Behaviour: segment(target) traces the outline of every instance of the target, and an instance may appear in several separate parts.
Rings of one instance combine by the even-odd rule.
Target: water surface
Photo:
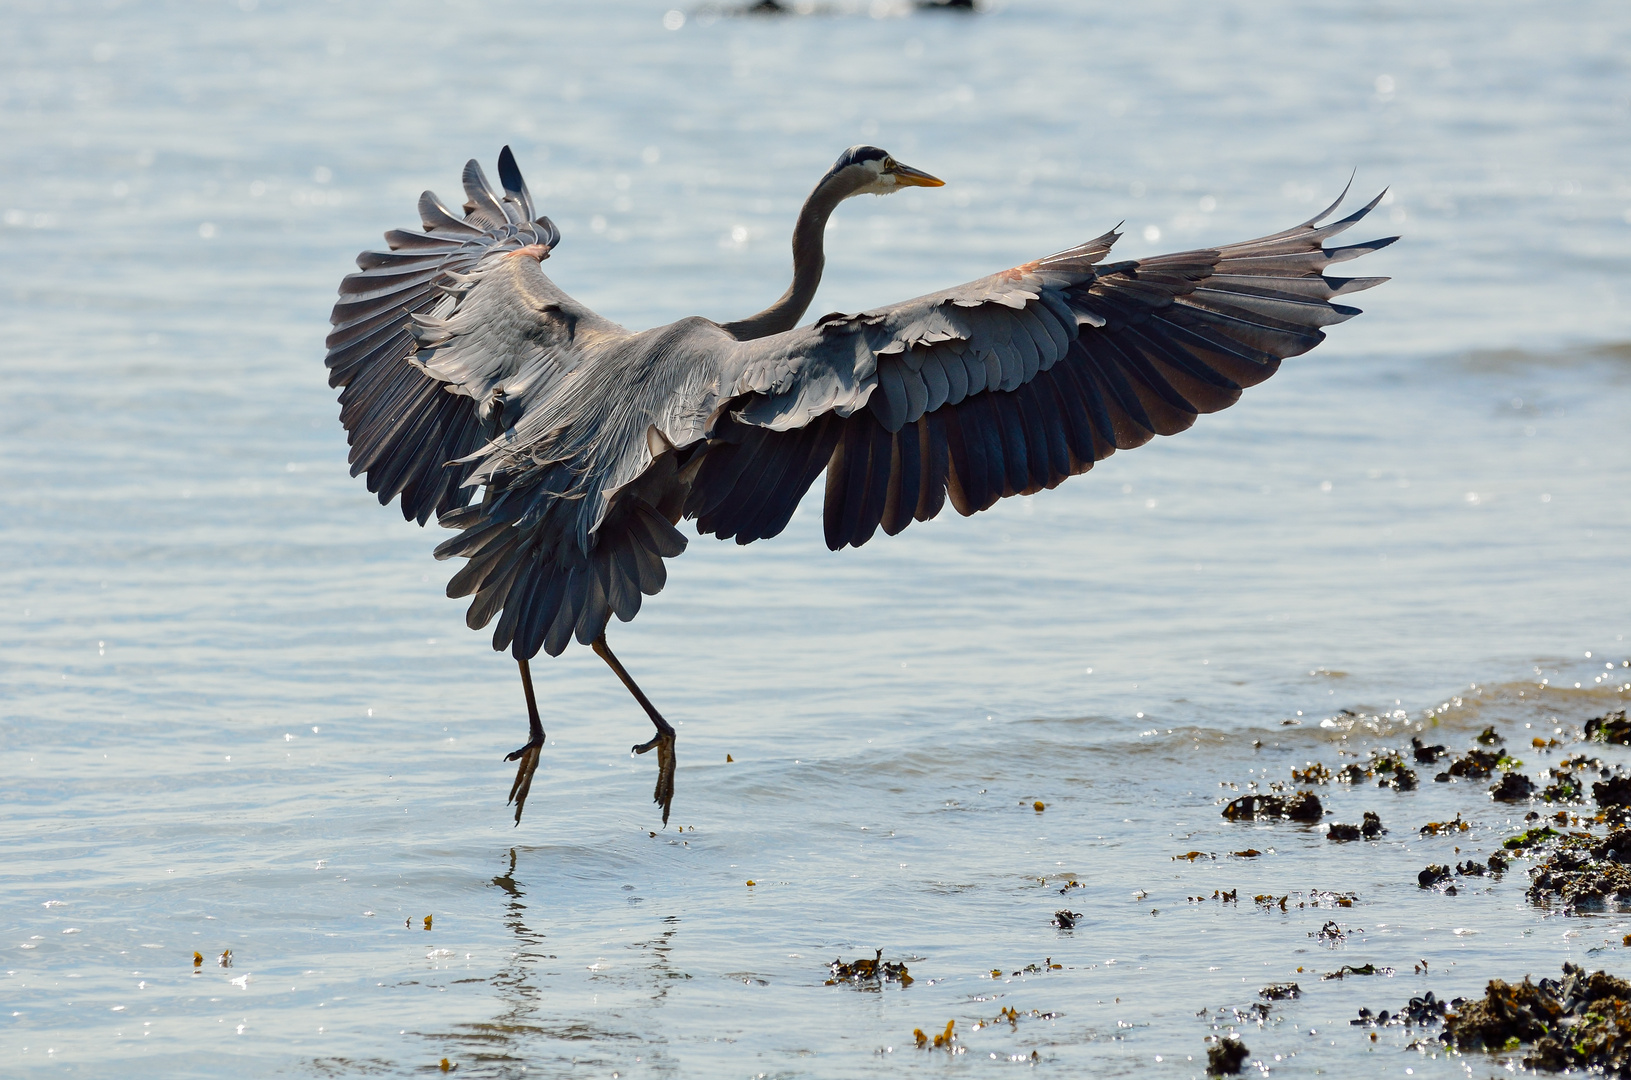
[[[16,5],[0,35],[0,203],[5,567],[0,568],[0,1055],[26,1074],[415,1074],[447,1057],[468,1075],[841,1076],[971,1068],[1193,1074],[1219,1008],[1246,1006],[1262,983],[1366,960],[1424,977],[1322,983],[1247,1043],[1270,1072],[1492,1071],[1498,1062],[1423,1059],[1346,1027],[1352,1014],[1587,959],[1623,974],[1620,916],[1552,919],[1524,904],[1522,873],[1453,901],[1415,889],[1415,871],[1445,856],[1414,829],[1462,808],[1491,848],[1514,815],[1464,786],[1330,795],[1339,821],[1380,811],[1390,840],[1332,852],[1316,831],[1224,825],[1225,790],[1336,752],[1341,712],[1393,715],[1379,739],[1432,719],[1461,743],[1482,724],[1574,726],[1614,704],[1603,664],[1626,660],[1631,281],[1631,23],[1616,4],[1373,6],[1008,4],[971,19],[865,8],[822,18],[674,20],[664,4],[262,4]],[[563,288],[626,326],[757,311],[783,288],[790,223],[807,189],[843,147],[866,140],[946,179],[949,186],[845,205],[834,219],[819,313],[887,303],[1018,263],[1127,222],[1118,254],[1137,255],[1258,235],[1309,217],[1357,171],[1356,193],[1391,192],[1357,236],[1405,236],[1353,270],[1396,280],[1357,299],[1367,312],[1229,410],[1048,492],[831,555],[820,541],[818,492],[777,540],[744,548],[698,539],[615,647],[680,731],[676,818],[659,832],[641,713],[587,649],[538,665],[550,744],[522,826],[501,805],[526,721],[513,669],[443,596],[436,530],[406,524],[350,478],[321,348],[337,279],[431,187],[454,199],[459,166],[509,143],[564,240],[548,268]],[[1186,903],[1184,897],[1231,887],[1247,893],[1350,888],[1362,897],[1341,959],[1306,936],[1332,913]],[[824,985],[828,960],[907,957],[916,983],[874,994]],[[951,1018],[968,1040],[954,1064],[908,1044]],[[1173,862],[1175,853],[1273,848],[1257,860]],[[970,1032],[1005,1006],[1060,1015]],[[1072,932],[1049,922],[1066,903],[1086,916]]]

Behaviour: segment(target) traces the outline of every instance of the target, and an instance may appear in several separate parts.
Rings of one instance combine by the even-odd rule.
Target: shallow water
[[[983,1067],[1194,1075],[1219,1008],[1247,1006],[1263,983],[1301,977],[1306,995],[1244,1038],[1271,1073],[1495,1072],[1494,1058],[1425,1059],[1343,1023],[1360,1006],[1392,1009],[1428,987],[1446,998],[1576,959],[1624,974],[1621,915],[1551,918],[1524,903],[1522,871],[1453,899],[1416,889],[1415,871],[1446,854],[1414,830],[1463,809],[1478,825],[1460,844],[1487,854],[1515,815],[1467,784],[1331,794],[1337,821],[1374,808],[1392,830],[1383,844],[1334,846],[1302,827],[1226,825],[1214,800],[1315,757],[1335,768],[1340,712],[1407,714],[1354,749],[1433,720],[1460,746],[1480,725],[1573,727],[1621,698],[1603,665],[1627,659],[1631,348],[1630,21],[1615,4],[1378,6],[1348,13],[1266,5],[1100,7],[1016,2],[974,18],[922,15],[663,21],[666,5],[396,4],[393,21],[345,4],[15,6],[0,31],[0,352],[5,565],[0,568],[0,1056],[19,1073],[154,1075],[419,1073],[446,1057],[465,1075],[837,1076]],[[1357,168],[1356,192],[1392,191],[1357,237],[1405,234],[1354,272],[1394,276],[1317,350],[1190,432],[1111,459],[1060,489],[830,555],[813,499],[778,540],[745,548],[697,540],[615,647],[681,732],[676,831],[658,832],[640,712],[586,649],[539,665],[550,745],[520,828],[501,804],[526,724],[512,665],[464,626],[433,543],[349,478],[321,346],[336,281],[427,185],[452,198],[462,161],[512,143],[535,194],[566,236],[548,271],[579,298],[629,326],[757,310],[782,288],[789,224],[809,184],[845,145],[879,143],[950,183],[839,210],[818,310],[855,309],[962,281],[1128,222],[1118,252],[1134,255],[1258,235],[1310,216]],[[1185,902],[1215,889],[1359,892],[1340,956],[1308,937],[1332,912]],[[915,984],[874,993],[824,985],[827,961],[875,950],[909,961]],[[951,1062],[909,1044],[952,1018],[968,1050]],[[1370,961],[1399,974],[1329,983],[1297,974]],[[1060,1015],[970,1031],[1005,1006]],[[1175,854],[1250,848],[1263,857],[1173,862]],[[1085,916],[1072,932],[1049,924],[1066,903]]]

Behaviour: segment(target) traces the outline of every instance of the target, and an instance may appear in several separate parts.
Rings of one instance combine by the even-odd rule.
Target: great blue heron
[[[647,713],[657,733],[633,753],[659,752],[655,799],[667,824],[674,792],[675,733],[610,650],[604,632],[612,614],[627,622],[666,581],[665,562],[687,546],[677,522],[695,518],[697,531],[744,544],[780,533],[811,483],[825,470],[825,541],[834,551],[936,516],[947,502],[967,516],[1005,497],[1050,488],[1114,452],[1187,429],[1199,413],[1221,410],[1357,310],[1330,301],[1386,279],[1326,277],[1324,270],[1396,238],[1325,250],[1323,242],[1359,220],[1378,202],[1323,225],[1341,200],[1303,224],[1252,242],[1104,264],[1117,232],[954,288],[854,315],[831,314],[798,328],[822,276],[824,224],[841,200],[943,182],[867,145],[844,151],[806,199],[793,230],[794,281],[775,304],[741,321],[718,323],[699,316],[632,333],[574,301],[540,270],[560,236],[550,219],[538,216],[509,147],[500,152],[498,191],[473,159],[465,166],[463,219],[427,191],[418,202],[424,231],[392,230],[341,284],[326,361],[349,436],[351,468],[385,504],[398,497],[405,518],[459,529],[434,554],[469,560],[446,587],[449,597],[473,596],[466,622],[478,630],[498,616],[492,644],[517,658],[529,717],[529,741],[505,759],[520,762],[510,795],[518,825],[545,738],[528,665],[540,649],[558,656],[573,638],[595,649]]]

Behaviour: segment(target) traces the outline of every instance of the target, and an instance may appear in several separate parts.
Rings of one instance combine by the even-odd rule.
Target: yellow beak
[[[903,164],[896,162],[892,171],[898,185],[907,186],[939,187],[945,185],[943,181],[927,173]]]

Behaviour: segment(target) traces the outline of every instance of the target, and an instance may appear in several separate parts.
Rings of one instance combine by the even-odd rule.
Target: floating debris
[[[1347,932],[1342,926],[1333,920],[1325,923],[1319,931],[1311,932],[1309,935],[1329,944],[1339,944],[1345,941]]]
[[[1038,800],[1033,803],[1033,810],[1038,813],[1043,812],[1046,808],[1045,802]]]
[[[1370,976],[1379,975],[1390,976],[1394,973],[1394,969],[1388,967],[1378,968],[1372,963],[1367,963],[1361,966],[1345,965],[1335,972],[1326,973],[1321,976],[1322,981],[1340,980],[1350,976]]]
[[[1332,774],[1326,766],[1317,762],[1309,762],[1302,771],[1294,767],[1290,770],[1293,783],[1324,784],[1330,782]]]
[[[232,960],[231,949],[224,949],[218,958],[218,965],[223,968],[231,966]]]
[[[1249,1057],[1250,1051],[1241,1040],[1232,1036],[1219,1037],[1209,1036],[1208,1041],[1212,1042],[1207,1051],[1207,1063],[1209,1075],[1235,1075],[1240,1073],[1242,1066]]]
[[[1470,830],[1470,825],[1462,820],[1461,816],[1458,812],[1455,818],[1448,822],[1430,822],[1422,826],[1419,831],[1421,836],[1437,835],[1448,832],[1464,832]]]
[[[913,981],[905,964],[882,961],[882,949],[877,949],[873,959],[859,959],[851,963],[845,963],[838,957],[829,966],[832,977],[826,980],[826,985],[835,985],[841,982],[849,982],[855,984],[872,984],[875,988],[885,982],[897,982],[903,987],[911,985]]]
[[[956,1037],[954,1033],[955,1020],[949,1020],[943,1032],[934,1036],[932,1040],[920,1029],[914,1029],[913,1033],[916,1046],[920,1049],[937,1049],[944,1048],[954,1053],[961,1052],[962,1047],[954,1047]]]
[[[1059,1018],[1065,1014],[1054,1012],[1045,1012],[1034,1009],[1026,1013],[1022,1013],[1009,1006],[1000,1009],[996,1018],[989,1020],[977,1019],[972,1026],[973,1031],[1003,1023],[1009,1024],[1011,1029],[1017,1029],[1019,1020],[1026,1018],[1033,1018],[1049,1020]],[[1050,965],[1056,967],[1060,965]]]
[[[1175,861],[1181,860],[1193,862],[1197,859],[1215,859],[1217,855],[1210,853],[1194,850],[1180,855],[1176,855],[1171,858]]]
[[[1052,925],[1060,929],[1074,929],[1078,920],[1082,918],[1082,913],[1073,912],[1068,910],[1059,910],[1054,913],[1052,920]]]
[[[1238,889],[1225,891],[1216,889],[1210,898],[1203,895],[1186,897],[1188,901],[1194,903],[1204,902],[1209,899],[1217,900],[1221,903],[1238,902]]]
[[[1279,1000],[1300,998],[1302,992],[1298,984],[1294,982],[1271,984],[1259,990],[1259,996],[1269,1000]]]
[[[201,952],[195,951],[193,954],[193,966],[196,968],[201,967],[204,958]]]
[[[423,919],[423,931],[431,931],[433,926],[433,915],[426,915]]]
[[[1234,800],[1225,807],[1221,815],[1230,821],[1251,820],[1288,820],[1303,823],[1317,823],[1323,815],[1323,809],[1317,796],[1311,792],[1298,792],[1288,798],[1275,795],[1251,794]]]
[[[1445,1017],[1446,1029],[1439,1039],[1460,1050],[1510,1051],[1523,1044],[1533,1044],[1533,1052],[1521,1061],[1525,1068],[1558,1071],[1581,1069],[1618,1077],[1631,1076],[1631,984],[1600,971],[1587,975],[1580,966],[1564,963],[1562,980],[1542,979],[1537,986],[1527,978],[1517,986],[1497,979],[1489,982],[1484,999],[1466,1003]]]
[[[1493,726],[1487,726],[1480,734],[1475,737],[1475,741],[1482,745],[1494,745],[1505,741],[1503,736],[1495,730]]]

